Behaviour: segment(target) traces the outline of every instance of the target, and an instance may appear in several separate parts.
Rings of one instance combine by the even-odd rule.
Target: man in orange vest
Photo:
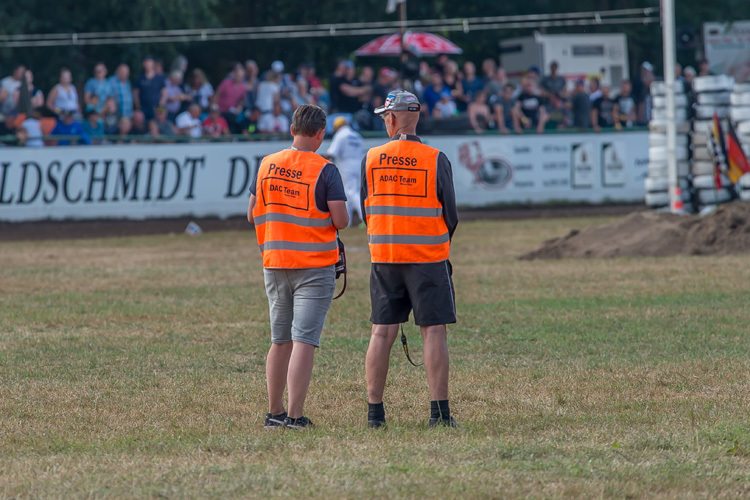
[[[315,348],[319,347],[321,334],[335,289],[335,265],[339,260],[337,230],[348,226],[345,191],[337,167],[315,152],[323,141],[326,125],[325,111],[315,105],[302,105],[294,112],[291,128],[293,143],[290,148],[265,157],[259,168],[256,181],[252,184],[247,216],[250,223],[254,223],[263,261],[265,285],[269,303],[272,343],[267,357],[266,372],[269,406],[264,425],[268,428],[283,427],[303,430],[313,424],[303,413],[303,407],[311,378]],[[288,385],[288,412],[284,410],[283,393]]]
[[[389,93],[384,105],[374,110],[384,121],[391,142],[369,150],[362,164],[361,201],[366,224],[372,264],[370,282],[372,332],[366,358],[366,373],[368,396],[368,426],[381,428],[385,423],[383,395],[389,364],[389,356],[400,324],[406,322],[412,309],[424,341],[424,362],[431,398],[430,428],[440,425],[456,427],[456,421],[450,414],[448,399],[449,364],[446,324],[456,322],[452,269],[449,259],[450,242],[458,223],[451,165],[445,154],[422,143],[415,133],[421,107],[415,95],[404,91]]]

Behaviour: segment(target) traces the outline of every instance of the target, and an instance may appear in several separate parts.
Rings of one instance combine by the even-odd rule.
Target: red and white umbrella
[[[441,36],[424,32],[413,32],[407,31],[405,34],[405,39],[404,48],[418,55],[423,56],[427,55],[450,54],[458,54],[462,53],[462,49],[453,43]],[[383,35],[367,43],[355,51],[356,56],[399,56],[401,53],[401,39],[400,34],[393,34],[391,35]]]

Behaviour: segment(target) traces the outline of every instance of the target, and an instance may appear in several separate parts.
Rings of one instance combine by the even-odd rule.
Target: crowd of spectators
[[[552,61],[546,74],[533,66],[513,82],[492,58],[484,60],[479,71],[471,60],[460,65],[446,55],[439,55],[432,65],[422,59],[405,79],[393,67],[356,66],[352,60],[341,59],[325,82],[317,77],[315,64],[307,63],[291,69],[278,60],[262,71],[254,60],[233,64],[215,89],[200,68],[189,68],[187,59],[179,55],[166,72],[163,62],[147,55],[135,78],[127,64],[119,64],[111,76],[105,63],[97,63],[82,88],[77,88],[69,68],[60,69],[58,81],[46,95],[35,85],[33,71],[21,64],[0,81],[0,136],[16,136],[17,145],[43,146],[42,136],[81,136],[77,141],[87,144],[137,141],[144,136],[174,140],[177,135],[193,139],[229,137],[234,134],[287,134],[292,112],[303,103],[320,104],[330,115],[345,114],[359,130],[383,130],[383,125],[372,113],[393,89],[408,88],[417,94],[423,104],[424,123],[439,129],[441,125],[454,132],[496,130],[502,134],[568,129],[620,129],[647,124],[650,113],[649,84],[654,80],[653,67],[645,61],[633,81],[623,80],[616,89],[597,77],[570,81],[560,75],[558,63]],[[689,67],[675,69],[687,85],[698,72]],[[68,137],[52,142],[61,145],[69,143]],[[707,63],[699,71],[707,71]]]

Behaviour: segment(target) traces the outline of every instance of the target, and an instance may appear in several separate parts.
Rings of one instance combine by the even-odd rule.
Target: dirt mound
[[[750,253],[750,202],[739,201],[720,206],[715,212],[703,217],[693,216],[683,216],[666,213],[643,212],[633,213],[612,224],[588,227],[582,230],[574,230],[564,237],[548,240],[539,248],[520,256],[520,260],[575,258],[648,257],[658,257],[678,255],[724,255]]]

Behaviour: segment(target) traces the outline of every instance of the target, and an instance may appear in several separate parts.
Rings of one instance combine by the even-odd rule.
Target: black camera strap
[[[401,340],[405,354],[408,360],[413,366],[418,367],[423,365],[424,361],[418,364],[415,364],[410,357],[407,343],[407,339],[404,333],[403,328],[403,324],[400,325],[401,331]]]
[[[337,279],[343,275],[343,286],[340,293],[332,298],[335,300],[341,297],[344,293],[346,289],[347,283],[347,267],[345,249],[344,245],[337,233],[337,240],[339,252],[339,260],[335,266],[335,278]]]

